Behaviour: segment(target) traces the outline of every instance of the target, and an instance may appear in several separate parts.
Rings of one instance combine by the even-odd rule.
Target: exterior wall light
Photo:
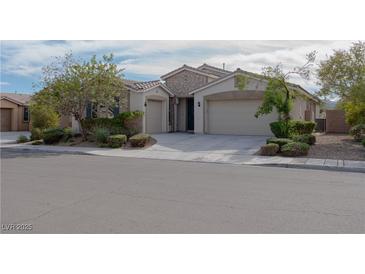
[[[145,101],[144,106],[145,107],[147,107],[147,103]]]
[[[200,100],[198,103],[198,107],[200,107]]]

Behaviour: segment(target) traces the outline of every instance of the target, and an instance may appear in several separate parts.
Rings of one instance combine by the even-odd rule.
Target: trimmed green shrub
[[[280,138],[288,138],[289,136],[289,127],[290,123],[289,122],[281,121],[278,121],[270,123],[270,128],[275,137]]]
[[[23,143],[28,142],[28,138],[24,135],[20,135],[17,139],[17,143]]]
[[[38,140],[43,139],[43,133],[42,129],[38,128],[32,128],[31,133],[30,139],[33,140]]]
[[[281,152],[283,156],[293,157],[300,156],[305,156],[307,155],[310,148],[310,146],[309,145],[305,143],[295,142],[291,142],[281,147]]]
[[[292,139],[294,142],[298,142],[305,143],[309,145],[314,145],[316,141],[316,137],[314,135],[310,134],[304,134],[302,135],[298,135],[293,137]]]
[[[127,140],[127,137],[128,136],[119,134],[120,135],[112,135],[108,137],[108,143],[109,147],[114,148],[118,148],[125,144]]]
[[[121,129],[123,128],[121,123],[119,119],[113,118],[89,118],[81,120],[81,125],[83,129],[84,130],[89,134],[93,132],[98,128],[104,128],[109,130],[109,132],[116,132]]]
[[[316,123],[312,121],[295,120],[291,120],[293,121],[290,121],[289,131],[289,135],[292,136],[297,135],[312,134],[316,126]]]
[[[128,112],[123,112],[117,115],[115,118],[119,120],[124,127],[124,123],[126,120],[135,119],[141,117],[144,115],[144,112],[140,111],[126,111]]]
[[[110,131],[106,128],[96,128],[94,133],[96,142],[99,143],[107,143],[108,139],[108,138],[110,135]]]
[[[352,127],[349,132],[351,136],[353,136],[355,141],[361,141],[364,137],[365,139],[365,124],[359,124]]]
[[[279,148],[283,147],[282,146],[292,142],[294,141],[288,138],[270,138],[268,139],[267,139],[266,143],[269,144],[275,144],[279,145]]]
[[[277,154],[279,150],[279,145],[274,143],[268,143],[270,144],[263,145],[260,149],[260,155],[267,156],[273,156]]]
[[[362,141],[362,144],[365,148],[365,137]]]
[[[64,132],[62,128],[50,128],[43,131],[43,140],[45,144],[53,144],[57,143],[63,138],[64,134]]]
[[[67,142],[72,139],[73,135],[73,133],[72,128],[67,128],[69,127],[63,129],[64,133],[64,134],[63,138],[62,138],[64,142]]]
[[[43,141],[41,140],[36,140],[32,142],[32,145],[42,145],[43,143]]]
[[[144,147],[150,140],[150,135],[146,134],[139,134],[132,136],[129,140],[132,147]]]

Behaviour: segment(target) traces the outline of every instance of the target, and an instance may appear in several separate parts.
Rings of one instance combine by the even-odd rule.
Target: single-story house
[[[27,94],[22,94],[2,92],[0,94],[0,103],[1,128],[0,130],[1,132],[10,131],[28,131],[30,128],[29,103],[31,96]]]
[[[279,118],[276,112],[257,118],[253,117],[261,104],[268,81],[261,75],[241,70],[230,71],[205,64],[196,68],[185,65],[161,76],[161,80],[147,81],[124,80],[127,92],[118,99],[119,103],[116,109],[104,111],[96,109],[97,116],[110,116],[120,112],[137,110],[145,112],[139,129],[143,132],[151,133],[174,132],[190,132],[200,134],[262,135],[272,135],[269,124]],[[297,92],[291,116],[293,119],[314,120],[319,117],[319,109],[320,100],[300,86],[295,84],[290,84],[291,88]],[[247,83],[244,91],[237,89],[237,75],[246,75]],[[91,106],[86,112],[86,117],[94,117]]]

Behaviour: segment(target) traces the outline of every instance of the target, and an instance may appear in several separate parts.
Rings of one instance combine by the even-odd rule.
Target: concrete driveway
[[[26,131],[13,131],[9,132],[0,132],[0,145],[5,144],[17,143],[16,142],[17,140],[20,135],[23,135],[28,137],[29,139],[30,135],[30,132]]]
[[[268,137],[262,136],[247,136],[225,135],[199,135],[184,133],[167,133],[165,134],[156,134],[152,136],[157,140],[158,143],[147,149],[147,151],[170,152],[186,152],[205,154],[212,154],[210,153],[228,155],[252,155],[265,143]]]

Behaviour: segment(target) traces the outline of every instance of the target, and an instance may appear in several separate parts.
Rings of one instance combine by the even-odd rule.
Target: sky
[[[70,40],[66,41],[28,41],[1,41],[1,49],[0,58],[1,66],[0,89],[3,92],[34,93],[38,90],[32,85],[39,83],[42,67],[50,63],[58,56],[62,56],[66,53],[72,52],[74,56],[86,60],[95,55],[100,58],[105,54],[114,53],[114,62],[124,69],[124,78],[135,80],[157,80],[160,76],[185,64],[196,67],[204,63],[222,68],[224,62],[226,69],[231,70],[238,68],[252,72],[261,73],[263,67],[281,63],[286,70],[304,64],[306,54],[314,50],[317,51],[317,64],[333,53],[337,49],[348,49],[353,41],[301,41],[297,40],[285,41],[271,41],[267,40],[257,41],[247,40],[236,41],[230,40],[208,41],[189,40],[133,41],[124,40],[108,41],[103,40],[89,41]],[[314,75],[309,81],[294,77],[291,82],[299,84],[311,92],[315,92],[319,89]]]

